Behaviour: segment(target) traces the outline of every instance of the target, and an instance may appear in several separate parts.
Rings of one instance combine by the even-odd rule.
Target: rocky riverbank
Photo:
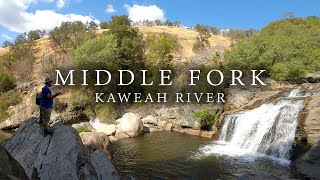
[[[83,113],[84,109],[81,108],[75,111],[67,112],[68,111],[56,112],[52,119],[53,127],[57,133],[54,133],[52,137],[43,137],[37,132],[39,128],[34,119],[25,122],[24,118],[31,115],[37,115],[33,108],[33,114],[23,113],[19,116],[19,109],[25,107],[29,103],[10,108],[14,115],[6,121],[0,124],[0,129],[11,129],[19,127],[18,133],[2,144],[6,149],[17,161],[25,170],[28,177],[46,177],[49,171],[45,168],[58,168],[54,170],[61,172],[57,166],[49,163],[51,159],[56,159],[56,155],[52,154],[41,155],[41,153],[55,151],[54,145],[64,146],[62,139],[72,138],[73,146],[70,145],[60,153],[65,154],[65,159],[74,148],[79,157],[71,157],[69,165],[64,164],[60,167],[72,168],[76,165],[76,170],[70,171],[73,177],[85,176],[92,177],[97,177],[95,173],[107,175],[111,173],[93,166],[101,163],[111,167],[113,166],[109,161],[112,157],[112,142],[125,138],[131,138],[143,135],[145,133],[150,133],[162,131],[174,131],[190,135],[198,136],[211,139],[215,139],[219,134],[219,130],[223,124],[225,115],[248,110],[270,102],[285,94],[290,97],[289,93],[297,93],[304,101],[304,108],[300,113],[296,141],[304,143],[302,150],[297,153],[293,165],[294,173],[307,177],[318,177],[310,167],[310,171],[304,171],[304,169],[315,164],[315,168],[319,164],[318,157],[315,152],[318,147],[320,136],[319,122],[320,112],[320,83],[291,84],[287,83],[281,83],[270,80],[268,81],[268,88],[263,87],[251,88],[230,88],[227,104],[173,104],[169,105],[153,104],[149,104],[127,107],[121,111],[121,118],[117,119],[113,124],[108,124],[101,122],[97,119],[88,120]],[[205,130],[202,127],[203,119],[194,116],[194,112],[200,111],[205,109],[220,115],[215,117],[212,128]],[[72,128],[61,124],[70,124],[77,129],[85,128],[87,132],[81,132],[80,136]],[[83,166],[78,166],[77,161],[82,162]],[[30,146],[26,146],[27,142],[32,142]],[[101,162],[95,161],[102,158]],[[25,101],[30,103],[32,99]],[[30,152],[36,152],[34,156]],[[61,177],[66,176],[62,172]],[[59,132],[66,130],[63,134]],[[31,150],[25,152],[24,149]]]
[[[59,123],[54,124],[52,128],[54,131],[53,135],[44,136],[38,123],[37,124],[37,119],[29,119],[19,127],[19,129],[12,137],[1,143],[1,145],[21,166],[23,168],[26,175],[29,179],[108,179],[119,179],[119,178],[115,169],[105,154],[105,153],[99,150],[88,150],[83,144],[76,130],[71,127],[66,126]],[[5,171],[7,175],[11,175],[11,171]],[[19,170],[18,167],[15,172]],[[19,178],[26,179],[25,177]]]

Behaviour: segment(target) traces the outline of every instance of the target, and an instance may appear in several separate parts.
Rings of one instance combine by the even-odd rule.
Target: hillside
[[[191,57],[196,54],[192,51],[192,48],[196,40],[197,35],[198,37],[198,32],[195,31],[195,30],[183,28],[176,27],[158,26],[151,27],[145,26],[141,26],[142,27],[139,27],[140,32],[141,32],[146,35],[152,33],[158,33],[165,32],[173,34],[178,36],[178,38],[181,44],[183,49],[182,54],[182,59],[186,59]],[[219,49],[219,50],[228,48],[230,46],[231,42],[228,38],[225,37],[212,35],[210,39],[209,39],[211,46],[211,48],[215,49]]]
[[[139,31],[145,36],[152,33],[159,33],[164,32],[172,34],[177,36],[179,41],[182,46],[181,57],[182,61],[186,61],[191,57],[195,55],[196,55],[192,50],[192,48],[196,40],[197,35],[198,37],[198,33],[194,30],[185,28],[170,26],[138,26]],[[212,35],[209,39],[209,41],[211,45],[210,49],[213,49],[221,51],[229,48],[231,44],[231,40],[228,38],[220,36]],[[105,30],[98,30],[98,33],[101,33],[107,31]]]
[[[198,34],[195,30],[177,27],[159,26],[139,26],[138,28],[141,33],[145,36],[151,33],[157,33],[166,32],[177,36],[180,43],[182,47],[181,54],[181,61],[187,62],[192,56],[196,55],[192,50],[193,45],[195,42]],[[36,41],[37,43],[34,49],[36,59],[34,63],[33,73],[32,78],[35,83],[39,84],[42,79],[42,70],[41,61],[44,55],[52,53],[53,51],[50,44],[50,40],[48,38],[44,38]],[[229,48],[231,41],[225,37],[212,35],[209,40],[211,45],[211,49],[222,51]],[[0,55],[4,54],[4,53],[8,52],[9,48],[0,48]],[[97,33],[101,33],[107,30],[98,30]]]
[[[48,67],[42,64],[48,63],[48,55],[54,53],[51,43],[49,38],[43,38],[38,40],[37,40],[33,50],[35,57],[31,74],[31,80],[34,85],[29,93],[21,93],[20,96],[22,99],[21,103],[18,103],[22,106],[17,106],[9,111],[12,112],[27,111],[21,114],[28,115],[35,109],[28,110],[23,106],[29,104],[33,102],[32,94],[40,91],[43,84],[43,80],[46,75],[44,67]],[[187,62],[192,56],[196,55],[192,50],[193,44],[195,43],[198,33],[194,30],[176,27],[160,26],[155,26],[151,27],[147,26],[138,27],[141,33],[145,36],[151,33],[157,33],[166,32],[177,36],[178,40],[182,47],[181,51],[180,56],[177,60]],[[211,45],[211,49],[218,51],[223,51],[229,48],[231,41],[227,38],[219,36],[212,36],[209,40]],[[63,66],[67,66],[70,60],[70,57],[65,57],[58,54],[57,59],[59,64]],[[62,102],[66,102],[70,95],[69,89],[63,89],[63,95],[59,98]],[[10,48],[0,48],[0,56],[8,52]],[[25,91],[23,87],[25,83],[23,84],[17,84],[18,88],[21,92]],[[107,30],[98,30],[97,33],[99,34]],[[54,87],[53,92],[57,91]],[[17,119],[23,119],[22,117]]]

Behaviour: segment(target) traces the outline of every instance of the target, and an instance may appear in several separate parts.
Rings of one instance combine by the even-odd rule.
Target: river
[[[289,178],[290,174],[289,165],[280,163],[276,160],[267,156],[256,156],[253,159],[248,156],[233,156],[214,154],[207,155],[203,154],[201,149],[212,145],[212,140],[202,138],[183,134],[175,132],[159,132],[149,134],[136,138],[119,140],[114,146],[114,150],[113,163],[121,176],[128,177],[134,177],[137,179],[235,179],[239,177],[254,177],[261,174],[269,179],[273,177],[281,177],[285,179]]]
[[[231,179],[245,178],[257,179],[257,177],[265,179],[288,179],[291,177],[290,170],[290,163],[291,149],[294,144],[298,115],[303,106],[303,100],[300,99],[312,94],[307,93],[303,93],[299,90],[294,90],[289,93],[273,101],[250,110],[245,111],[225,116],[224,124],[221,130],[219,140],[215,141],[173,132],[163,132],[147,134],[139,138],[119,140],[114,147],[114,157],[113,162],[121,176],[130,176],[139,179]]]

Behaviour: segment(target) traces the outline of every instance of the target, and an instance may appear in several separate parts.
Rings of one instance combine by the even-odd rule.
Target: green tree
[[[303,77],[308,72],[318,71],[320,67],[320,50],[319,52],[320,44],[320,30],[315,19],[311,20],[300,18],[294,18],[290,19],[284,19],[277,21],[271,23],[250,38],[246,40],[236,43],[234,47],[224,55],[228,68],[247,69],[266,69],[270,76],[277,80],[288,80]]]
[[[106,67],[108,63],[109,64],[115,63],[115,53],[117,50],[117,40],[115,36],[110,34],[111,35],[104,35],[87,41],[76,49],[75,48],[74,55],[74,60],[76,64],[80,67],[84,68],[93,67],[91,68],[98,67]]]
[[[170,69],[172,66],[172,62],[174,55],[174,53],[177,53],[181,47],[181,45],[179,44],[177,36],[167,33],[163,32],[159,34],[154,34],[148,35],[146,39],[147,43],[147,54],[146,52],[147,59],[147,63],[149,67],[159,67],[162,69]]]
[[[160,26],[164,24],[163,23],[161,20],[157,19],[156,21],[155,19],[155,24],[156,26]]]
[[[40,39],[44,37],[46,33],[46,31],[36,30],[32,31],[30,31],[27,36],[28,37],[28,41],[32,41]]]
[[[2,44],[3,49],[4,48],[9,47],[13,45],[13,43],[9,41],[4,41]]]
[[[85,24],[84,24],[80,21],[76,21],[72,22],[65,22],[61,23],[61,26],[59,27],[54,28],[49,34],[50,39],[52,40],[53,48],[57,51],[69,52],[76,48],[86,41],[95,37],[96,36],[94,31],[89,29],[88,30]]]
[[[211,34],[216,35],[218,35],[220,31],[219,30],[217,27],[213,26],[211,26],[210,29]]]
[[[14,88],[15,86],[15,82],[12,75],[7,72],[6,72],[2,70],[0,73],[0,93],[2,93],[10,90]]]
[[[235,40],[237,41],[242,40],[247,38],[247,34],[245,30],[239,29],[230,29],[227,33],[227,37],[232,38],[230,39]]]
[[[198,24],[197,24],[194,29],[199,33],[199,35],[196,40],[195,44],[193,46],[193,50],[194,52],[198,52],[205,49],[206,48],[210,47],[210,46],[209,38],[211,37],[210,30],[209,26]]]
[[[138,29],[131,27],[131,22],[128,16],[124,15],[122,16],[113,16],[109,26],[110,31],[106,32],[107,34],[109,33],[113,35],[117,38],[117,64],[120,68],[127,69],[135,69],[135,70],[139,69],[144,66],[145,57],[144,53],[145,45],[142,34],[138,31]]]
[[[87,26],[87,29],[92,30],[96,30],[98,28],[98,24],[96,22],[92,21],[90,21]]]
[[[103,29],[108,29],[109,27],[109,23],[106,21],[102,21],[100,24],[100,28]]]
[[[27,34],[28,33],[21,33],[23,34],[19,34],[16,38],[14,44],[16,45],[21,44],[28,43]]]

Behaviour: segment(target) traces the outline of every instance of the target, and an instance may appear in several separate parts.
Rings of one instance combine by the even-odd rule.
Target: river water
[[[202,153],[202,148],[212,146],[212,140],[202,138],[183,134],[175,132],[160,132],[148,134],[137,138],[119,140],[114,146],[114,150],[113,163],[121,176],[128,177],[134,177],[137,179],[233,179],[249,177],[254,178],[258,175],[270,179],[277,177],[278,178],[288,179],[290,175],[289,165],[282,163],[275,159],[265,156],[254,156],[254,158],[248,158],[248,156],[233,156],[217,154],[211,154],[207,155]]]
[[[219,139],[220,140],[214,141],[172,132],[163,132],[148,134],[138,138],[121,140],[116,143],[114,149],[114,164],[121,176],[130,176],[139,179],[238,179],[288,179],[291,177],[290,170],[290,156],[295,137],[298,115],[303,106],[303,100],[300,99],[313,94],[297,90],[293,90],[288,94],[283,96],[273,101],[250,110],[225,116],[224,122]]]

